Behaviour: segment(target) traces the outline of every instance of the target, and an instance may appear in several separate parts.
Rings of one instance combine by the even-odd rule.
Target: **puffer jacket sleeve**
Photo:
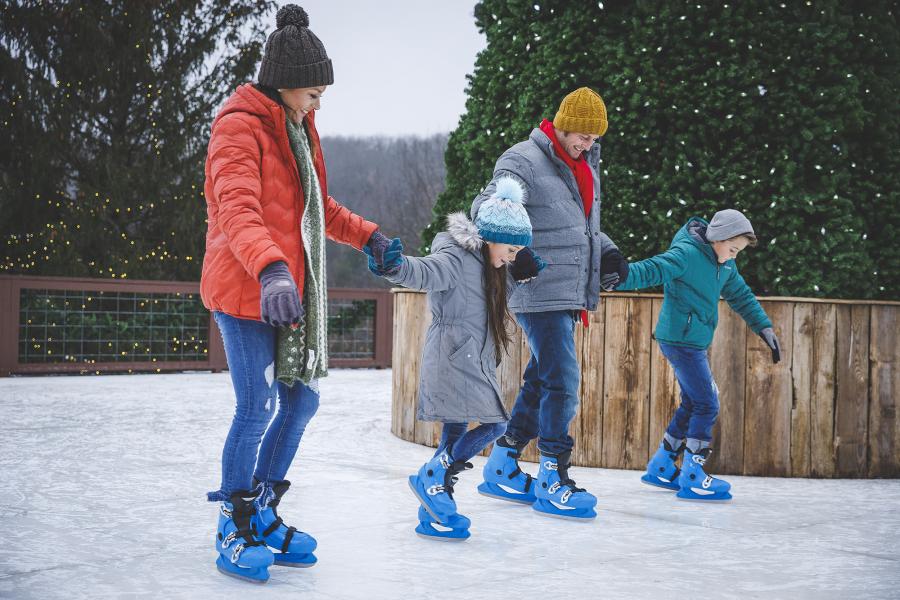
[[[518,153],[508,150],[497,160],[491,181],[473,201],[469,216],[474,220],[482,203],[491,197],[495,191],[497,181],[504,177],[510,177],[518,182],[524,190],[524,200],[527,205],[530,192],[533,188],[533,170],[524,158]]]
[[[600,232],[599,240],[600,238],[601,257],[609,251],[612,250],[618,250],[617,246],[606,233]]]
[[[251,126],[238,116],[228,116],[220,119],[212,133],[209,145],[210,167],[209,171],[212,182],[213,197],[208,199],[215,206],[218,227],[222,230],[234,255],[251,277],[258,279],[260,272],[272,262],[288,260],[273,239],[264,221],[260,200],[261,190],[260,169],[261,151]]]
[[[378,225],[362,218],[340,204],[332,196],[327,196],[325,200],[325,224],[326,236],[333,241],[353,246],[360,251],[366,244],[374,231],[378,230]]]
[[[444,291],[450,289],[459,281],[462,270],[462,262],[460,257],[451,249],[439,251],[424,257],[405,257],[400,269],[396,274],[385,278],[393,283],[412,289],[431,291]]]
[[[684,273],[687,268],[687,258],[683,249],[676,245],[664,253],[636,262],[629,264],[628,276],[624,282],[617,286],[616,290],[635,290],[663,285],[675,279]]]
[[[754,333],[758,334],[763,328],[772,327],[772,323],[750,288],[738,271],[735,265],[731,276],[722,288],[722,296],[728,303],[731,308],[742,317]]]

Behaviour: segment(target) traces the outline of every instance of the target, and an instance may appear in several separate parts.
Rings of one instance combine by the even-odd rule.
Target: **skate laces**
[[[560,478],[560,485],[568,487],[573,493],[578,492],[585,492],[586,489],[577,487],[576,483],[568,474],[568,470],[571,465],[567,463],[557,463],[557,472]]]
[[[458,474],[465,470],[472,469],[474,465],[470,462],[456,461],[450,464],[445,475],[444,485],[438,487],[442,487],[448,494],[452,498],[454,490],[454,486],[458,481]]]

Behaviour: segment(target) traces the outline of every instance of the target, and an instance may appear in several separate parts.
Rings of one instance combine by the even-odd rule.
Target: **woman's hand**
[[[368,267],[376,276],[389,276],[395,274],[400,268],[404,259],[402,252],[403,248],[402,241],[398,238],[394,238],[385,246],[378,249],[382,253],[380,262],[375,254],[376,250],[371,243],[364,247],[363,250],[368,256]]]
[[[260,275],[261,292],[260,305],[261,320],[272,326],[291,326],[299,324],[300,320],[304,316],[304,311],[297,286],[292,277],[286,264],[282,261],[277,261],[264,268]]]

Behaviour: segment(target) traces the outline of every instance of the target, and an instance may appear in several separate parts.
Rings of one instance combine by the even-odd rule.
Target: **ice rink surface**
[[[271,580],[261,587],[224,577],[215,570],[213,539],[217,511],[204,494],[218,487],[220,453],[234,407],[229,374],[192,373],[164,375],[0,378],[0,510],[4,522],[0,551],[0,598],[242,598],[365,599],[625,598],[900,598],[900,480],[818,480],[730,477],[735,498],[730,504],[708,505],[677,501],[671,493],[641,485],[638,472],[573,467],[575,481],[598,496],[598,519],[584,524],[544,517],[527,507],[489,499],[475,492],[484,458],[475,458],[475,471],[465,472],[455,494],[461,511],[473,520],[471,540],[454,544],[421,539],[413,533],[417,504],[405,482],[432,451],[398,439],[390,433],[391,371],[335,370],[322,383],[321,409],[310,425],[288,477],[294,484],[279,509],[286,522],[312,534],[319,540],[318,565],[310,569],[271,568]]]

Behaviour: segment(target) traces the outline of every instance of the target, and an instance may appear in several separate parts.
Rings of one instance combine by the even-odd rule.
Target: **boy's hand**
[[[763,339],[770,348],[772,352],[772,357],[773,363],[777,364],[780,360],[780,344],[774,332],[773,328],[767,327],[759,332],[760,337]]]
[[[529,281],[538,275],[538,273],[546,267],[546,262],[542,259],[529,248],[525,247],[518,252],[515,259],[509,268],[512,275],[515,280],[520,283]]]
[[[620,279],[618,273],[611,273],[601,277],[601,289],[608,292],[614,290],[616,286],[620,283]]]

